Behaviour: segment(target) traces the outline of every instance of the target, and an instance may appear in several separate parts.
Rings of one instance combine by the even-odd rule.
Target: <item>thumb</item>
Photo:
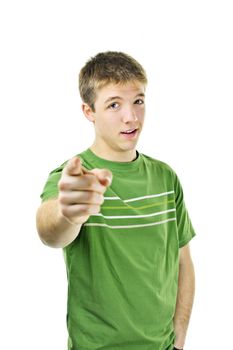
[[[81,164],[81,159],[77,156],[69,160],[65,168],[65,171],[67,175],[74,176],[82,175],[83,173],[83,172]]]
[[[111,185],[113,176],[111,171],[107,169],[102,169],[94,168],[96,169],[92,169],[91,172],[96,175],[99,181],[102,185],[107,187]]]

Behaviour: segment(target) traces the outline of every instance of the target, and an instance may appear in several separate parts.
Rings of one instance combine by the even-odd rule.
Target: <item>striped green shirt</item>
[[[179,179],[174,171],[169,165],[138,152],[135,160],[131,162],[115,162],[103,159],[95,155],[89,148],[79,155],[85,168],[89,169],[98,168],[106,168],[112,171],[113,175],[112,185],[104,192],[104,201],[98,214],[90,216],[88,220],[84,223],[78,236],[72,243],[63,249],[67,269],[68,283],[68,299],[67,322],[69,337],[68,350],[169,350],[173,348],[175,336],[173,325],[178,283],[179,249],[190,241],[195,235],[184,201],[182,188]],[[57,184],[64,166],[66,162],[58,168],[51,172],[41,197],[43,201],[57,196],[58,192]]]

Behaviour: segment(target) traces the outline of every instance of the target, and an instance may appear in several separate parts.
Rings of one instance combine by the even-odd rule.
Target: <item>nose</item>
[[[131,121],[135,121],[134,122],[138,120],[138,118],[135,111],[133,107],[129,106],[129,107],[125,109],[123,116],[123,122],[126,123]]]

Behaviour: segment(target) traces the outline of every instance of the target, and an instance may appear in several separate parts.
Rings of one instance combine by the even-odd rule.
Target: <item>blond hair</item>
[[[94,112],[95,110],[94,105],[96,98],[96,92],[103,87],[110,83],[119,84],[123,84],[132,81],[137,81],[142,83],[145,85],[147,84],[147,80],[146,73],[142,66],[132,57],[122,52],[107,51],[99,53],[94,57],[92,57],[87,61],[85,65],[81,70],[79,76],[79,89],[80,95],[84,103],[88,104]]]

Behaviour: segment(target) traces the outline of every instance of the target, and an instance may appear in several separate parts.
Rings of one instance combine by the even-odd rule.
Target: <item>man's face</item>
[[[145,113],[145,85],[139,82],[128,82],[127,84],[121,85],[110,84],[98,90],[95,105],[95,112],[91,112],[91,120],[89,117],[89,120],[93,121],[96,135],[95,144],[103,149],[104,146],[107,151],[122,152],[126,152],[135,149],[143,125]],[[134,131],[131,133],[125,133],[128,131]]]

